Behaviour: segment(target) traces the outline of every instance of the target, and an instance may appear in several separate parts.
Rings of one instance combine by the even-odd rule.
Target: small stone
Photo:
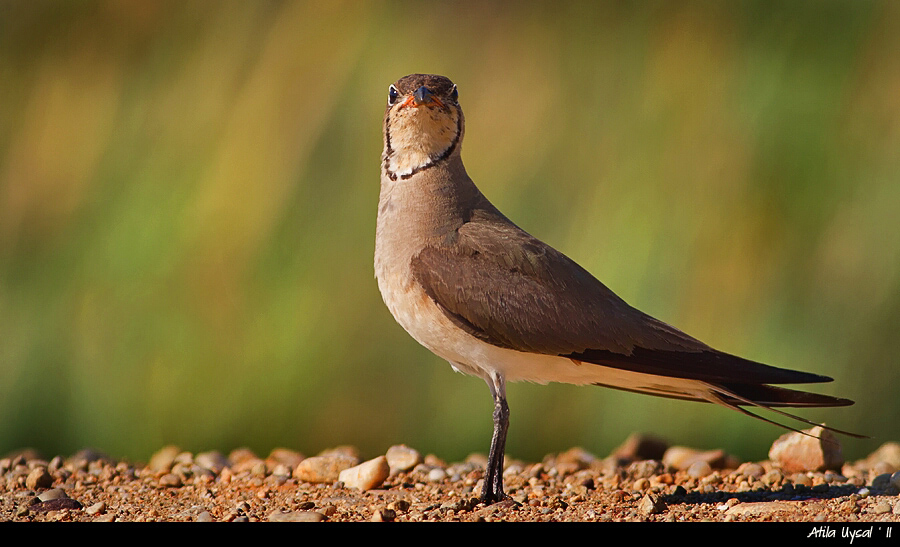
[[[326,457],[331,456],[342,456],[355,459],[359,462],[359,451],[355,446],[349,445],[342,445],[324,450],[317,455],[318,456]]]
[[[164,447],[153,454],[147,466],[152,471],[155,473],[170,471],[174,463],[175,459],[181,451],[180,448],[174,445],[171,445]]]
[[[285,448],[274,448],[265,460],[267,465],[271,469],[273,469],[279,465],[283,465],[291,469],[294,469],[305,459],[304,455],[296,451]]]
[[[106,508],[106,503],[102,501],[96,503],[85,509],[85,513],[90,516],[93,516],[105,512]]]
[[[807,487],[811,487],[813,482],[811,478],[805,473],[796,473],[791,476],[791,481],[796,485],[802,485]]]
[[[598,458],[593,454],[580,447],[573,447],[566,451],[559,454],[556,459],[557,465],[564,464],[574,466],[576,471],[585,469],[591,466]]]
[[[631,435],[618,447],[612,452],[612,456],[617,459],[630,462],[644,460],[661,460],[668,447],[668,442],[660,438],[651,435],[635,433]]]
[[[404,499],[400,499],[392,502],[388,504],[387,508],[393,510],[405,513],[405,512],[409,511],[411,505],[410,502]]]
[[[44,492],[37,496],[38,500],[42,502],[58,499],[69,498],[69,497],[63,488],[54,488]]]
[[[229,460],[220,452],[216,450],[199,453],[194,459],[194,463],[201,468],[208,470],[217,475],[226,467],[230,465]]]
[[[892,508],[890,504],[886,501],[882,501],[877,503],[872,507],[871,512],[877,514],[883,514],[891,512]]]
[[[892,467],[892,471],[896,471],[900,470],[900,443],[894,442],[887,442],[882,445],[866,458],[858,463],[862,467],[873,468],[879,463],[887,463]]]
[[[323,514],[315,511],[296,511],[284,512],[277,510],[269,514],[268,518],[269,522],[322,522],[327,517]]]
[[[468,463],[483,469],[487,467],[488,461],[487,456],[481,453],[472,453],[467,456],[464,463]]]
[[[655,460],[645,460],[641,461],[637,461],[628,466],[627,472],[635,478],[648,478],[660,474],[663,470],[663,464]]]
[[[687,470],[687,474],[691,477],[697,479],[703,478],[709,476],[712,472],[712,468],[708,462],[700,460],[691,464]]]
[[[175,488],[183,486],[182,480],[179,476],[171,473],[168,473],[159,478],[159,485],[163,487],[171,487]]]
[[[390,468],[384,455],[351,468],[346,469],[340,472],[339,476],[339,480],[344,483],[346,487],[357,488],[364,491],[380,487],[390,474]]]
[[[647,490],[650,486],[650,481],[646,478],[641,477],[634,482],[632,486],[633,490],[638,491],[642,491]]]
[[[687,470],[696,462],[701,461],[705,462],[712,468],[716,468],[720,469],[728,467],[729,458],[724,451],[720,449],[704,451],[682,446],[673,446],[666,451],[662,459],[663,464],[678,470]]]
[[[408,471],[413,468],[418,464],[422,462],[422,457],[419,452],[405,445],[393,445],[388,449],[385,456],[390,469],[391,474]]]
[[[338,454],[327,456],[316,456],[308,458],[302,461],[293,472],[293,477],[302,481],[314,483],[329,483],[337,481],[342,471],[346,470],[355,466],[359,463],[358,459],[344,455]]]
[[[897,471],[892,474],[890,478],[890,485],[897,489],[900,490],[900,471]]]
[[[725,511],[725,514],[729,516],[757,516],[766,515],[779,512],[796,512],[799,507],[799,503],[777,501],[771,502],[752,502],[740,503]]]
[[[57,455],[49,461],[48,470],[49,472],[54,474],[58,472],[59,470],[63,468],[65,462],[61,456]]]
[[[94,519],[92,522],[114,522],[116,518],[116,517],[115,513],[106,513]]]
[[[665,505],[656,494],[650,493],[646,493],[638,504],[638,509],[642,514],[647,515],[659,513],[665,509]]]
[[[891,473],[883,473],[878,475],[872,479],[871,485],[874,489],[878,491],[882,491],[887,489],[891,487]]]
[[[759,479],[766,473],[763,467],[757,463],[748,462],[740,465],[736,471],[739,474],[744,477]]]
[[[375,511],[371,519],[372,522],[389,522],[393,521],[396,517],[396,513],[391,509],[383,508],[385,509],[379,509]]]
[[[785,471],[791,473],[810,471],[823,471],[827,469],[840,469],[844,462],[840,444],[835,436],[829,431],[818,426],[806,431],[807,435],[795,432],[788,433],[778,438],[773,444],[769,452],[769,458],[777,463]]]
[[[231,470],[232,470],[234,474],[242,474],[246,473],[251,475],[264,476],[265,474],[266,466],[265,461],[254,455],[249,457],[245,457],[238,461],[232,460]]]
[[[29,506],[29,511],[40,512],[59,511],[65,509],[82,509],[82,504],[76,500],[66,497],[62,498],[47,500]]]
[[[228,458],[232,465],[234,465],[250,460],[254,460],[254,461],[259,459],[251,449],[245,447],[241,447],[233,450],[229,455]]]
[[[26,487],[31,490],[50,488],[52,485],[54,480],[45,467],[35,467],[28,475],[26,479]]]
[[[776,485],[782,481],[784,477],[782,472],[777,469],[773,469],[764,474],[760,479],[765,485],[770,486]]]
[[[443,469],[439,468],[434,468],[429,471],[427,476],[428,482],[440,482],[446,479],[448,475]]]
[[[91,464],[96,464],[102,467],[105,464],[111,464],[112,460],[108,455],[98,450],[88,448],[77,451],[69,460],[68,466],[73,469],[78,469],[87,470]]]
[[[211,514],[207,511],[203,511],[199,513],[195,519],[195,522],[214,522],[214,519]]]
[[[292,468],[284,464],[279,463],[275,465],[272,469],[271,474],[277,477],[282,477],[287,478],[292,476]]]

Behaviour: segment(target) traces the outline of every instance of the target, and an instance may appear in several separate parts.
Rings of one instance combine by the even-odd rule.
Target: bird
[[[600,386],[670,398],[714,403],[789,429],[796,429],[750,412],[745,406],[767,409],[811,425],[821,425],[772,407],[824,407],[852,405],[852,400],[769,385],[829,382],[828,376],[770,366],[718,351],[681,331],[630,306],[575,261],[521,229],[498,210],[475,185],[464,166],[460,152],[466,126],[456,85],[445,76],[412,73],[389,85],[383,125],[383,148],[374,258],[375,277],[384,302],[396,321],[419,343],[463,373],[484,379],[493,399],[493,432],[480,500],[487,505],[509,499],[503,489],[502,473],[510,412],[506,397],[506,382],[563,383]],[[863,436],[829,427],[825,428],[854,436]]]

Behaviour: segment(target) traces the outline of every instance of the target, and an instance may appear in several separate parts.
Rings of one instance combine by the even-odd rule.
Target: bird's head
[[[446,77],[435,75],[413,74],[400,79],[388,88],[387,107],[384,120],[384,137],[383,170],[391,180],[405,179],[446,160],[459,150],[464,130],[464,118],[458,103],[458,94],[456,85]]]

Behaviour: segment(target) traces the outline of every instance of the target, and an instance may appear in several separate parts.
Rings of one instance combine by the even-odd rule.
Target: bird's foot
[[[486,506],[498,504],[514,506],[519,506],[520,504],[515,500],[504,492],[499,492],[501,493],[488,496],[483,493],[480,499],[480,503]]]
[[[506,503],[520,505],[503,491],[502,485],[492,489],[490,483],[486,482],[482,490],[480,501],[483,504],[489,506],[498,503]]]

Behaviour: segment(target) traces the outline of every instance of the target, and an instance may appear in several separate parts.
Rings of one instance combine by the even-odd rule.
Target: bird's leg
[[[509,410],[505,395],[505,383],[503,377],[497,373],[493,373],[488,384],[491,390],[494,401],[493,421],[494,427],[491,445],[481,498],[482,503],[492,504],[503,500],[507,497],[503,490],[503,468],[506,438],[509,424]]]

